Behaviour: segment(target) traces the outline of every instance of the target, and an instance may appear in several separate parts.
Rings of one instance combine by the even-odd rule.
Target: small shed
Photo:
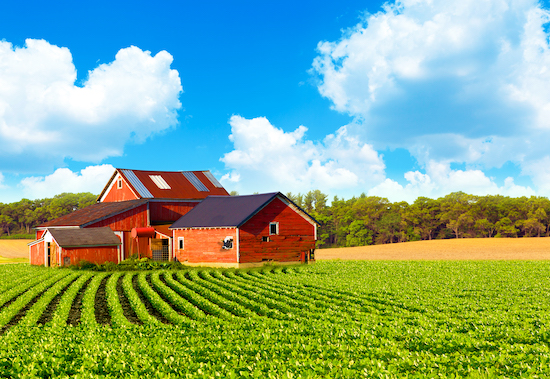
[[[98,227],[96,228],[47,228],[40,239],[29,244],[30,256],[30,263],[35,265],[56,266],[65,266],[78,264],[82,260],[101,264],[107,262],[120,262],[121,258],[121,239],[108,227]]]
[[[242,196],[209,196],[189,212],[176,221],[170,228],[173,232],[174,252],[175,258],[184,264],[225,267],[246,267],[263,265],[271,262],[284,263],[307,263],[313,261],[318,222],[280,192]]]

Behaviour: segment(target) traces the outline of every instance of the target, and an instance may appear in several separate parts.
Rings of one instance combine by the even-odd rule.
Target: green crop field
[[[204,269],[103,273],[34,267],[22,264],[0,266],[0,377],[110,377],[299,378],[322,377],[338,378],[471,377],[547,377],[550,373],[550,263],[533,261],[458,262],[454,261],[424,262],[326,261],[307,266],[258,270],[226,270]]]

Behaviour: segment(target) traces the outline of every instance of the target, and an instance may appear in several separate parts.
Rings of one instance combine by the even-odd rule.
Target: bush
[[[114,262],[108,262],[101,264],[96,264],[82,260],[77,265],[69,266],[73,269],[80,270],[103,271],[138,271],[162,269],[172,269],[176,270],[185,268],[187,267],[176,261],[164,262],[155,261],[146,257],[139,259],[134,255],[116,265]]]

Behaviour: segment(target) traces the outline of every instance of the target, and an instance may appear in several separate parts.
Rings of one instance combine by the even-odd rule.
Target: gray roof
[[[272,200],[279,195],[286,199],[282,194],[278,192],[271,193],[241,196],[209,196],[173,224],[170,229],[194,227],[239,227],[262,208]]]
[[[109,227],[100,227],[96,228],[64,228],[60,229],[54,228],[47,228],[59,246],[64,248],[71,247],[100,246],[113,246],[120,245],[121,241]]]

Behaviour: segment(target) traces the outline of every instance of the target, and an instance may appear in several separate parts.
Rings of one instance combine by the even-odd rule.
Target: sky
[[[550,196],[550,4],[529,0],[448,0],[360,1],[351,0],[338,2],[296,1],[197,1],[127,2],[22,1],[5,4],[0,17],[0,203],[45,198],[64,192],[100,192],[116,168],[168,171],[210,170],[228,190],[244,194],[263,192],[304,193],[318,188],[330,197],[348,198],[362,194],[412,202],[419,196],[437,198],[458,190],[475,195]]]

